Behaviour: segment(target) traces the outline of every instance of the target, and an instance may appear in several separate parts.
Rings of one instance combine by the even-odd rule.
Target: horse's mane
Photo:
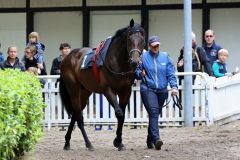
[[[116,31],[116,32],[112,38],[113,41],[114,39],[119,37],[128,29],[128,25],[127,27],[123,28],[120,29]]]
[[[114,39],[120,37],[123,33],[129,29],[129,26],[122,28],[116,31],[113,37],[112,38],[113,41]],[[142,25],[140,25],[136,23],[135,23],[133,27],[132,26],[131,30],[139,30],[144,33],[144,31],[142,27],[140,26]]]

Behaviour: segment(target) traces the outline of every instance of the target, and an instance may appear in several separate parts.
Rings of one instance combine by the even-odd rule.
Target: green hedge
[[[44,105],[41,91],[41,85],[38,78],[30,73],[26,72],[22,72],[19,70],[13,70],[8,69],[4,70],[0,70],[0,160],[10,159],[14,159],[20,155],[24,153],[24,151],[28,151],[32,149],[43,133],[42,131],[41,122],[43,118],[43,109]]]

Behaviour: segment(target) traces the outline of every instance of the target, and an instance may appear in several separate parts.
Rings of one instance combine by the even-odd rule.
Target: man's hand
[[[37,63],[37,68],[41,69],[45,68],[43,66],[43,64]]]
[[[177,66],[179,67],[183,66],[184,62],[182,58],[178,63]]]

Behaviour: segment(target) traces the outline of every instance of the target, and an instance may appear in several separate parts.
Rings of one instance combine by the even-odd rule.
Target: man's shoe
[[[147,145],[148,149],[153,149],[154,147],[153,143],[151,142],[147,142]]]
[[[148,141],[146,141],[148,149],[153,149],[154,148],[154,144],[152,142],[150,137],[148,135],[147,140]]]
[[[155,146],[156,150],[161,150],[161,148],[163,144],[164,143],[160,140],[158,140],[155,142]]]

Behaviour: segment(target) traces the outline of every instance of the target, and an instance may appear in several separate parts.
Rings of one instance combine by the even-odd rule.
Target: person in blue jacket
[[[178,91],[177,82],[175,74],[175,71],[173,63],[171,59],[166,52],[159,52],[160,46],[160,41],[158,36],[151,36],[148,41],[149,49],[148,51],[143,52],[142,57],[142,63],[136,68],[135,75],[136,79],[141,80],[140,89],[141,97],[144,105],[149,115],[148,135],[147,138],[147,148],[152,149],[155,147],[156,150],[160,150],[163,143],[160,138],[158,122],[160,112],[161,114],[161,109],[165,101],[168,97],[168,93],[167,88],[169,82],[171,89],[171,95],[177,95]]]
[[[0,51],[0,63],[4,61],[4,57],[2,52]],[[0,44],[0,48],[1,50],[1,42]]]
[[[31,32],[29,35],[29,39],[28,46],[33,45],[35,45],[36,49],[36,51],[34,57],[37,60],[38,68],[46,68],[44,60],[44,57],[45,45],[39,41],[39,34],[36,32]]]
[[[219,50],[218,55],[218,60],[217,60],[213,63],[212,68],[214,75],[214,76],[218,78],[218,77],[222,77],[226,75],[227,71],[226,61],[228,57],[229,53],[228,55],[228,50],[224,49],[220,49],[222,50]]]

